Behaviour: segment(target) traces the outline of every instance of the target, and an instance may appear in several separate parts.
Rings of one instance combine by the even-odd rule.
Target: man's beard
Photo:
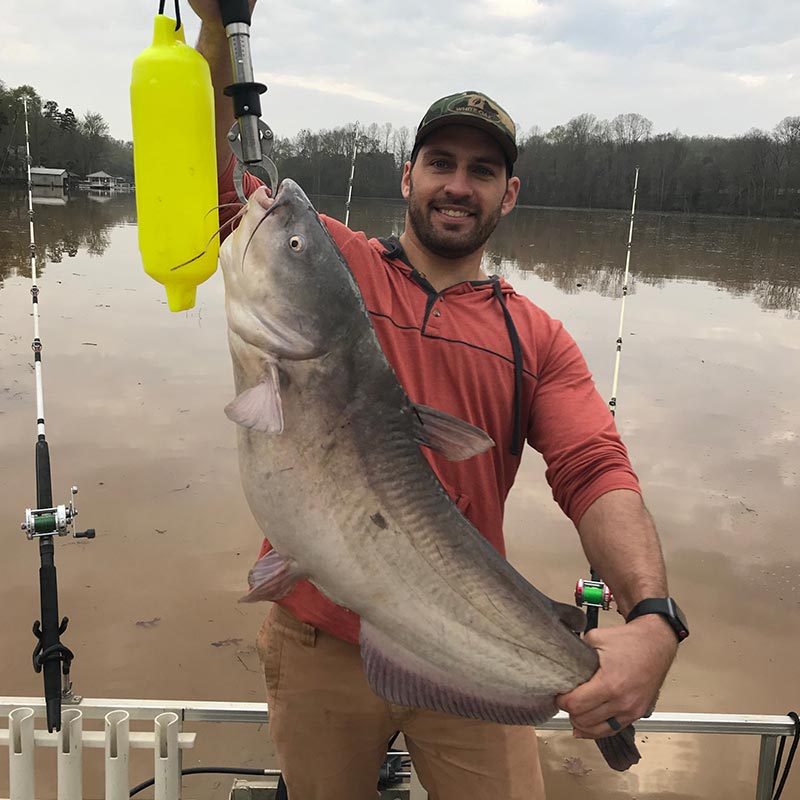
[[[450,259],[462,258],[472,254],[482,248],[496,227],[501,217],[502,202],[482,219],[479,215],[474,218],[477,224],[460,234],[455,231],[447,232],[443,234],[436,230],[430,219],[431,206],[424,207],[418,202],[414,192],[413,181],[409,178],[408,216],[411,226],[419,242],[428,250],[438,256]],[[462,204],[445,201],[440,204],[458,206]],[[461,205],[465,211],[474,212],[473,208]]]

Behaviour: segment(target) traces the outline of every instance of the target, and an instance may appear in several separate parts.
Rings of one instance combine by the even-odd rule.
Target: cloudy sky
[[[356,121],[415,126],[432,99],[464,89],[480,89],[502,103],[523,131],[535,125],[545,131],[583,112],[608,120],[620,113],[637,112],[652,120],[655,133],[678,129],[685,134],[736,136],[754,127],[770,130],[786,115],[800,115],[800,3],[795,0],[519,0],[260,0],[252,22],[253,63],[258,78],[270,87],[263,101],[263,116],[278,136],[291,136],[304,126],[315,130]],[[128,90],[132,60],[150,41],[157,0],[0,0],[0,80],[12,87],[27,82],[62,108],[70,105],[79,117],[89,111],[102,113],[116,138],[131,138]],[[188,42],[195,42],[200,23],[182,0]],[[175,0],[167,0],[171,14]]]

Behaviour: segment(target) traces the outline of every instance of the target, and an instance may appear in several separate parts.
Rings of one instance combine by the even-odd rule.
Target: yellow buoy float
[[[186,45],[183,26],[161,13],[155,17],[153,43],[134,60],[130,92],[133,128],[134,160],[139,245],[145,272],[165,286],[170,310],[179,311],[193,308],[196,298],[196,287],[216,271],[219,245],[217,231],[219,215],[213,211],[218,203],[213,89],[208,64],[197,51]]]

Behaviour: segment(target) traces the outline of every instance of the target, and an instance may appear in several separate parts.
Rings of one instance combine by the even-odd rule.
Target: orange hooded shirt
[[[618,489],[641,490],[608,408],[600,396],[578,346],[563,326],[500,278],[457,284],[437,293],[406,259],[397,239],[371,239],[322,214],[322,219],[344,256],[358,284],[383,351],[411,401],[442,410],[485,430],[497,445],[485,453],[463,461],[451,462],[426,447],[421,450],[456,506],[501,554],[506,555],[503,534],[504,505],[519,467],[524,439],[543,456],[547,465],[546,477],[557,503],[576,526],[586,510],[601,494]],[[301,581],[280,603],[298,619],[346,641],[358,643],[359,616],[329,601],[309,581]],[[236,201],[232,180],[233,161],[220,180],[220,203]],[[260,183],[246,173],[244,190],[248,196]],[[272,548],[265,539],[260,556]],[[222,222],[233,212],[221,213]]]

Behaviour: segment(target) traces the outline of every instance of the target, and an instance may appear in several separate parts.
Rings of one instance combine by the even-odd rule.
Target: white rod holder
[[[179,715],[173,712],[166,712],[157,716],[154,721],[155,746],[154,750],[155,800],[179,800],[181,796],[181,756],[179,746],[179,734],[181,725]]]
[[[34,710],[27,707],[14,709],[9,715],[9,774],[10,800],[34,800],[34,752],[35,748],[34,737]]]
[[[129,726],[130,716],[128,712],[123,710],[109,712],[105,717],[105,800],[128,800],[129,794]]]
[[[83,796],[82,767],[83,736],[82,725],[83,712],[76,708],[70,708],[62,711],[61,720],[61,729],[58,734],[58,755],[57,759],[58,781],[58,800],[82,800]]]

